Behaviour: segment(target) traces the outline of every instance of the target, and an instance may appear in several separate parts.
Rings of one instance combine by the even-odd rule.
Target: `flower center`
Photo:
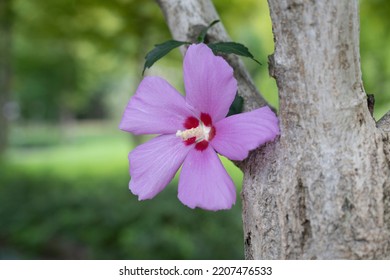
[[[214,126],[212,126],[212,120],[209,114],[201,113],[200,120],[194,117],[188,117],[185,122],[183,127],[188,128],[183,131],[179,130],[176,132],[176,136],[181,138],[186,145],[195,144],[195,149],[202,151],[208,147],[209,142],[214,138],[216,131]]]

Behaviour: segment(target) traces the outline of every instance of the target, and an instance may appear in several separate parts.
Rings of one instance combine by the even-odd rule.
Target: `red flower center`
[[[176,136],[180,137],[186,145],[190,145],[195,144],[195,149],[202,151],[208,147],[209,143],[214,137],[216,133],[216,129],[212,124],[212,120],[210,115],[205,113],[201,113],[200,119],[192,116],[187,118],[184,123],[185,131],[177,130]]]

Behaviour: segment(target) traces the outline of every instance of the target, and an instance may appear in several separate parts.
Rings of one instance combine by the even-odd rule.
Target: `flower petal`
[[[185,55],[184,62],[184,80],[186,92],[186,101],[200,112],[209,114],[212,118],[213,122],[217,122],[227,115],[229,108],[233,101],[237,90],[237,82],[233,76],[233,70],[225,60],[221,57],[215,56],[209,47],[202,43],[200,44],[194,44],[189,47]]]
[[[215,124],[216,133],[214,138],[212,139],[211,144],[217,152],[227,157],[232,160],[243,160],[248,156],[248,152],[269,141],[273,140],[279,133],[278,120],[276,116],[269,107],[266,106],[250,112],[234,115],[224,119]]]
[[[172,179],[182,163],[191,147],[184,144],[182,140],[173,135],[161,135],[139,146],[129,154],[131,180],[129,186],[132,193],[139,196],[139,200],[150,199],[160,192]]]
[[[193,114],[186,103],[184,97],[179,94],[168,82],[161,78],[148,76],[144,78],[140,84],[135,94],[130,100],[125,110],[119,127],[123,130],[131,132],[135,134],[165,134],[176,133],[177,130],[183,128],[183,124],[188,116],[192,116]]]
[[[230,209],[235,202],[236,198],[236,191],[233,183],[222,164],[215,151],[210,146],[205,151],[199,151],[194,149],[190,151],[185,160],[182,169],[179,181],[178,192],[178,197],[182,203],[191,208],[199,207],[207,210],[211,210],[215,211],[225,209]]]

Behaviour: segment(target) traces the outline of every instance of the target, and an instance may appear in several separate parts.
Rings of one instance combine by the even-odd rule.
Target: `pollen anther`
[[[191,139],[190,143],[199,143],[205,140],[208,142],[209,141],[213,138],[215,134],[215,130],[212,126],[211,119],[209,116],[206,123],[205,122],[204,124],[202,120],[199,120],[197,127],[190,128],[185,130],[177,130],[176,135],[178,137],[179,137],[185,142]],[[198,121],[197,118],[196,121]]]
[[[201,138],[204,136],[204,132],[200,125],[199,127],[188,129],[183,131],[179,130],[176,132],[176,136],[182,138],[184,141],[189,139],[195,137],[196,139]]]

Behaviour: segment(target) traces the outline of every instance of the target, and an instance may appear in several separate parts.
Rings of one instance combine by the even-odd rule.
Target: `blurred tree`
[[[12,20],[13,18],[11,6],[12,2],[11,0],[0,0],[0,154],[5,150],[7,143],[8,127],[7,112],[6,107],[8,102],[10,98],[11,88],[11,46],[12,24]]]
[[[142,65],[142,60],[146,53],[154,44],[165,40],[170,37],[161,15],[153,0],[142,1],[126,0],[103,1],[99,0],[55,0],[51,1],[37,0],[33,1],[21,0],[13,0],[13,8],[15,12],[14,25],[13,64],[14,68],[13,91],[21,106],[21,111],[23,119],[53,120],[57,119],[103,117],[107,115],[106,105],[108,93],[115,92],[125,79],[130,81],[131,73],[137,73]],[[390,43],[388,33],[386,12],[389,8],[389,2],[384,0],[362,1],[362,65],[367,92],[376,94],[376,113],[378,117],[384,114],[384,104],[388,104],[390,100],[385,93],[390,90],[390,84],[383,78],[390,70],[389,54],[385,51]],[[273,45],[270,37],[268,41],[263,33],[271,27],[260,25],[254,14],[268,10],[265,2],[250,0],[244,2],[236,0],[229,1],[229,6],[222,0],[213,0],[216,6],[235,40],[244,40],[264,63],[266,54],[270,53]],[[273,106],[277,106],[275,83],[272,79],[267,79],[266,67],[257,67],[249,63],[249,68],[261,88],[268,84],[264,94]],[[237,24],[243,14],[247,20],[241,24]],[[255,24],[261,37],[253,33]],[[93,98],[95,106],[89,104]],[[98,108],[98,113],[90,108]],[[258,80],[259,73],[263,78]]]
[[[375,95],[376,106],[375,107],[375,115],[377,119],[383,116],[389,107],[390,101],[390,81],[388,77],[390,76],[390,23],[389,19],[390,9],[390,1],[384,0],[361,0],[360,4],[361,37],[360,35],[361,49],[361,55],[363,78],[365,88],[368,93]]]
[[[123,73],[131,73],[135,67],[140,67],[133,63],[135,58],[145,55],[145,50],[139,46],[148,44],[149,40],[168,37],[168,31],[158,10],[153,1],[144,1],[141,6],[136,0],[115,0],[111,1],[85,0],[78,1],[58,0],[49,1],[39,0],[34,1],[16,0],[14,7],[16,15],[15,24],[15,46],[14,50],[15,76],[15,90],[20,103],[22,116],[27,119],[50,120],[96,117],[106,117],[104,98],[123,78]],[[90,105],[92,99],[94,107]]]
[[[31,1],[23,0],[14,0],[15,19],[13,61],[15,70],[14,91],[21,108],[22,119],[44,120],[53,120],[79,118],[103,117],[107,115],[106,100],[110,93],[117,92],[117,88],[126,80],[139,80],[144,57],[148,50],[155,44],[171,38],[162,15],[154,1],[118,0],[107,1],[97,0],[54,0],[50,1],[40,0]],[[229,17],[232,29],[236,31],[237,36],[241,36],[248,27],[234,24],[238,17],[236,9],[246,14],[254,13],[253,8],[257,1],[250,0],[241,5],[239,0],[233,0],[229,6],[223,1],[216,1],[222,15]],[[173,63],[180,66],[180,57],[176,55]]]

